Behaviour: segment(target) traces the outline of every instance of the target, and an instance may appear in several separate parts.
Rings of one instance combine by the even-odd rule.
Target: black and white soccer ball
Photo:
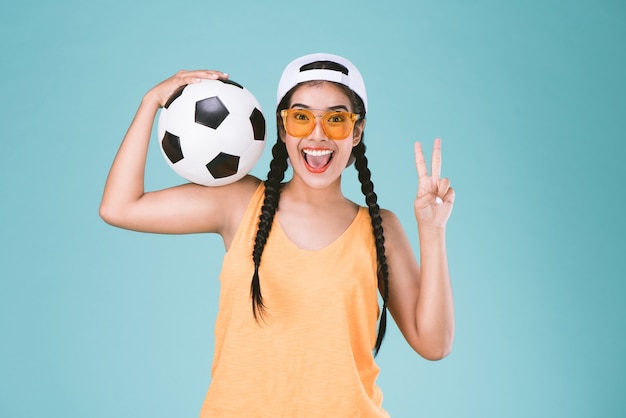
[[[250,172],[260,157],[265,146],[266,123],[259,103],[249,91],[239,84],[227,79],[225,80],[204,80],[200,82],[183,86],[176,91],[161,110],[158,121],[158,138],[163,155],[166,161],[177,174],[191,182],[207,186],[218,186],[228,184],[240,179]]]

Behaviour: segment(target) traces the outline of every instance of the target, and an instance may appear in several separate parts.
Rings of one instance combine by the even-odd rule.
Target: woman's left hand
[[[454,190],[450,187],[450,183],[449,179],[440,177],[441,173],[441,140],[436,138],[433,148],[431,167],[431,174],[429,176],[421,144],[419,142],[415,143],[415,158],[418,175],[418,188],[417,197],[414,203],[415,216],[420,227],[429,227],[444,228],[451,213],[455,196]]]

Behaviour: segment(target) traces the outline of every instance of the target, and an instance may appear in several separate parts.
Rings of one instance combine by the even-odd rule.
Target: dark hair
[[[281,101],[277,107],[276,115],[278,131],[277,140],[272,149],[272,159],[265,186],[265,196],[259,219],[259,223],[252,256],[254,264],[254,272],[251,285],[252,307],[254,317],[257,321],[263,317],[265,307],[261,293],[259,273],[261,258],[277,210],[285,172],[288,166],[287,161],[288,156],[285,144],[280,137],[283,127],[280,111],[288,107],[292,94],[299,85],[289,91]],[[371,179],[371,173],[367,165],[368,161],[365,155],[366,148],[362,137],[360,142],[353,148],[352,153],[355,159],[355,166],[371,219],[376,246],[378,287],[382,292],[383,304],[374,351],[376,355],[380,349],[386,330],[387,303],[389,294],[388,277],[388,268],[385,252],[382,220],[376,194]],[[353,112],[361,116],[358,123],[362,123],[365,116],[365,110],[363,102],[359,96],[346,86],[334,83],[349,97],[353,107]],[[317,84],[323,81],[310,81],[303,84]]]

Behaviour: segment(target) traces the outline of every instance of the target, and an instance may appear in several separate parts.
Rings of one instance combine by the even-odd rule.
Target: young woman
[[[227,74],[217,71],[181,71],[146,93],[109,172],[100,209],[101,218],[114,226],[140,231],[172,234],[212,232],[222,235],[226,251],[220,279],[221,285],[212,379],[202,410],[201,417],[385,417],[381,392],[376,383],[379,369],[374,360],[385,333],[387,308],[410,346],[425,359],[438,360],[451,351],[454,329],[453,303],[445,244],[445,230],[455,196],[448,180],[441,177],[441,141],[435,140],[430,175],[419,143],[415,144],[418,190],[414,205],[420,243],[420,268],[401,225],[393,213],[379,208],[368,168],[363,137],[367,107],[367,93],[360,72],[345,58],[328,54],[312,54],[297,59],[287,66],[279,82],[276,114],[278,133],[266,182],[250,176],[227,186],[210,187],[188,184],[153,192],[144,192],[144,169],[151,129],[156,113],[178,87],[204,79],[228,78]],[[355,163],[367,207],[348,200],[341,191],[341,177],[345,168]],[[293,178],[283,182],[288,163],[293,169]]]

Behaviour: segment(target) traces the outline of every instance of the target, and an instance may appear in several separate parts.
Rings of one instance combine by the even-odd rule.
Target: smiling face
[[[358,121],[345,140],[331,140],[324,131],[320,117],[316,117],[316,122],[314,130],[306,136],[301,138],[291,136],[282,128],[280,133],[281,137],[286,146],[294,173],[294,177],[302,180],[313,188],[323,188],[339,180],[341,175],[347,164],[354,146],[358,144],[360,140],[364,121]],[[316,116],[320,116],[329,111],[354,112],[350,99],[341,88],[332,83],[325,82],[301,85],[293,92],[288,109],[309,109]]]

